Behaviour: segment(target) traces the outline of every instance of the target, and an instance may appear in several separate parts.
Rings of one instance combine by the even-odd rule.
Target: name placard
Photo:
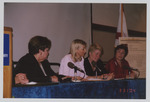
[[[9,66],[10,65],[9,58],[10,55],[8,54],[10,53],[9,50],[10,52],[9,45],[9,41],[10,37],[9,39],[9,34],[4,34],[4,56],[3,54],[4,60],[4,66]]]

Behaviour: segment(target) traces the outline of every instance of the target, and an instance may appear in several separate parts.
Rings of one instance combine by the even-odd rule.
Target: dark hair
[[[124,59],[127,55],[128,53],[128,48],[127,44],[123,44],[119,45],[115,48],[114,55],[115,56],[118,49],[124,49],[125,50],[125,54]]]
[[[43,51],[46,49],[44,48],[46,48],[50,49],[51,47],[51,41],[46,37],[38,36],[34,36],[36,37],[31,38],[28,44],[28,47],[29,53],[34,55],[35,54],[39,52],[39,49]]]

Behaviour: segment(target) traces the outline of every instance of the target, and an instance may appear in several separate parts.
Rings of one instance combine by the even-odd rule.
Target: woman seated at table
[[[96,78],[104,78],[113,79],[113,74],[111,73],[112,74],[107,74],[105,67],[104,69],[104,65],[103,63],[100,59],[100,58],[103,54],[103,48],[97,43],[92,44],[89,48],[88,53],[88,57],[84,59],[84,66],[86,74],[87,76],[88,74],[88,78],[94,78],[94,76],[99,76]]]
[[[48,38],[40,36],[36,36],[32,38],[31,39],[28,44],[29,53],[28,53],[19,60],[17,64],[15,70],[14,68],[15,76],[15,84],[20,84],[18,83],[25,84],[31,81],[40,82],[58,82],[58,77],[56,73],[51,69],[49,63],[47,59],[49,54],[49,51],[51,47],[51,42]]]
[[[128,48],[126,44],[120,44],[122,45],[118,45],[115,49],[114,53],[114,57],[110,60],[109,61],[106,65],[106,70],[109,72],[114,74],[114,78],[130,78],[128,77],[135,78],[136,76],[136,74],[132,71],[128,70],[127,68],[129,67],[129,63],[125,60],[126,55],[127,57],[128,52]],[[130,75],[129,76],[129,71],[130,71]]]
[[[82,41],[84,40],[78,39],[76,39],[72,41],[70,48],[70,53],[64,56],[61,61],[59,71],[59,75],[63,75],[67,76],[71,78],[74,78],[76,76],[77,81],[78,80],[84,78],[84,74],[85,76],[85,77],[87,76],[83,73],[85,72],[84,69],[84,58],[83,58],[86,52],[86,42]],[[76,68],[73,66],[75,66],[81,69],[82,71],[77,70],[73,69]],[[71,67],[73,68],[70,68]],[[75,73],[76,71],[76,74]]]

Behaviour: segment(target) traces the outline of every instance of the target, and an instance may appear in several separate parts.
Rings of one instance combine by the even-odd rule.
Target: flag
[[[119,17],[117,31],[115,41],[115,48],[118,44],[119,46],[119,37],[128,37],[128,32],[126,22],[126,20],[123,8],[123,4],[120,4]]]

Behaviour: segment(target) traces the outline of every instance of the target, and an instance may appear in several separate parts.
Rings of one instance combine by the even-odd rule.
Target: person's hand
[[[54,82],[59,82],[58,77],[56,76],[51,76],[51,81]]]
[[[114,74],[112,73],[106,74],[107,77],[106,80],[113,80],[114,78]],[[104,77],[105,79],[105,76]]]
[[[87,80],[90,79],[102,79],[103,77],[103,75],[98,75],[100,76],[89,76],[86,78]]]
[[[78,76],[76,76],[76,80],[79,80],[84,79],[82,77]],[[75,80],[75,77],[72,77],[72,80]]]
[[[29,82],[29,81],[26,76],[26,74],[22,73],[18,73],[17,75],[16,73],[15,80],[15,84],[25,84]]]
[[[63,80],[64,80],[68,78],[73,78],[70,76],[66,76],[61,78]]]

